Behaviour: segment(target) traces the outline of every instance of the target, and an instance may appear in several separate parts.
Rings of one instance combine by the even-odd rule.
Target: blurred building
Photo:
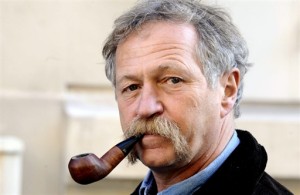
[[[78,185],[71,180],[67,168],[70,157],[83,152],[93,152],[99,156],[122,139],[122,133],[120,128],[117,109],[112,88],[104,74],[104,62],[101,55],[101,51],[104,40],[112,28],[113,20],[133,4],[134,0],[80,0],[76,1],[62,0],[0,0],[0,136],[9,135],[21,139],[24,144],[22,171],[22,195],[61,194],[129,194],[143,177],[147,170],[143,165],[131,166],[124,162],[105,180],[86,186]],[[300,52],[300,0],[267,0],[263,1],[247,0],[209,0],[205,2],[215,3],[226,8],[232,16],[234,22],[240,29],[248,43],[250,50],[250,60],[254,65],[245,78],[244,99],[242,105],[242,117],[237,120],[237,128],[246,129],[252,132],[265,147],[269,155],[268,172],[295,192],[300,194]]]

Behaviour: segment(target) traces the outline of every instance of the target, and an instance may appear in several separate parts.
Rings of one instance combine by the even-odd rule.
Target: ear
[[[230,72],[223,75],[221,79],[222,85],[223,95],[221,103],[221,113],[220,111],[221,118],[225,117],[227,114],[231,112],[233,108],[236,101],[238,89],[240,82],[240,73],[239,69],[235,68],[230,71]]]

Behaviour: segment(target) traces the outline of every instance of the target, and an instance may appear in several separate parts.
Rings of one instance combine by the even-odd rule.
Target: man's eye
[[[128,85],[127,90],[132,91],[137,90],[138,89],[138,85],[134,84],[133,84],[129,86]]]
[[[169,78],[167,82],[171,84],[176,84],[182,82],[182,79],[177,77],[173,77]]]

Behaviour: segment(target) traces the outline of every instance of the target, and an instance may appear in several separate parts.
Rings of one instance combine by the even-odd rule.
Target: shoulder
[[[264,194],[273,195],[279,195],[277,194],[284,195],[290,195],[294,193],[292,193],[282,185],[265,172],[260,179],[257,184],[254,193],[256,195],[266,195]]]

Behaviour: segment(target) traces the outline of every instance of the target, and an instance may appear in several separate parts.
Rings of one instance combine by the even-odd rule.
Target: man
[[[292,194],[264,171],[268,157],[263,147],[259,145],[251,134],[245,131],[235,130],[234,119],[239,116],[239,103],[241,99],[243,84],[243,78],[250,65],[247,61],[248,53],[245,42],[236,28],[231,22],[229,16],[220,9],[204,5],[194,0],[149,0],[139,2],[136,6],[116,20],[114,30],[107,40],[103,50],[103,55],[106,60],[106,75],[115,87],[115,94],[119,109],[121,125],[126,137],[138,134],[144,134],[143,138],[135,147],[128,160],[133,163],[138,159],[151,170],[133,194],[281,194]]]

